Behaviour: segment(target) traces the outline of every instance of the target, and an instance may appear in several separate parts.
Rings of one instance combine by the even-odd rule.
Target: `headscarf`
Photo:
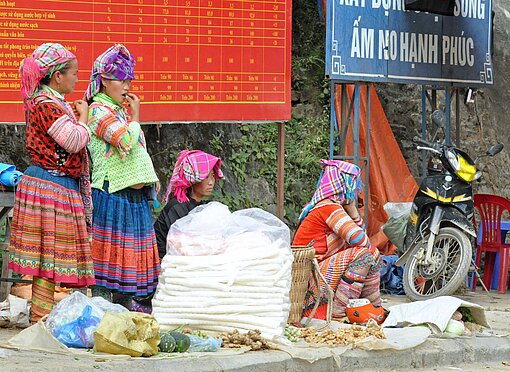
[[[345,201],[352,201],[356,200],[363,187],[363,184],[360,179],[361,169],[357,166],[351,163],[339,160],[327,160],[321,159],[320,163],[323,169],[317,185],[316,190],[310,202],[304,207],[299,218],[300,222],[307,216],[311,209],[321,201],[325,199],[332,199],[337,201],[342,204]]]
[[[221,159],[199,150],[183,150],[179,155],[175,165],[171,179],[163,199],[164,204],[168,203],[172,192],[179,202],[185,202],[189,201],[188,197],[186,193],[189,187],[204,180],[212,170],[216,179],[220,179],[224,176],[221,170]]]
[[[75,55],[60,44],[56,43],[44,43],[35,50],[30,57],[25,58],[22,62],[20,67],[21,85],[21,93],[24,100],[24,106],[26,111],[29,107],[31,99],[34,97],[42,79],[46,76],[52,77],[53,73],[63,68],[67,62],[77,58]]]
[[[115,44],[98,57],[95,61],[93,66],[89,84],[85,94],[84,99],[88,101],[100,91],[102,78],[122,81],[123,80],[134,80],[134,70],[135,60],[133,56],[123,44]]]

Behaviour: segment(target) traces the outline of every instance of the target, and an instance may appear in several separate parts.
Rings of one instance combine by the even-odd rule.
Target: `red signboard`
[[[45,42],[60,42],[77,55],[80,67],[79,80],[75,92],[66,99],[70,101],[81,97],[87,86],[93,60],[114,43],[124,43],[137,60],[132,91],[139,96],[143,105],[141,121],[269,121],[290,120],[291,0],[103,0],[99,1],[89,0],[0,0],[0,107],[2,114],[0,122],[24,122],[20,95],[19,66],[22,59],[30,55],[37,46]]]

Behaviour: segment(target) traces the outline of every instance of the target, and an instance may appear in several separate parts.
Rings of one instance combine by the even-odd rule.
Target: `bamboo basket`
[[[290,292],[290,311],[288,321],[290,323],[301,321],[304,301],[309,282],[312,272],[315,255],[315,250],[313,246],[292,246],[291,249],[294,257],[294,261],[292,265],[292,280]]]

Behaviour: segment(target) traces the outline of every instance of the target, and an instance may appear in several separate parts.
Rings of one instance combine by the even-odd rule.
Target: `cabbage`
[[[456,320],[450,319],[445,330],[446,333],[449,333],[454,334],[459,336],[463,334],[464,332],[464,324],[461,322]]]

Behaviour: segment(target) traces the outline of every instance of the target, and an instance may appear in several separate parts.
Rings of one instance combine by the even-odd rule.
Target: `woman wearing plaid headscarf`
[[[320,160],[323,170],[314,195],[309,203],[305,207],[300,217],[301,222],[296,232],[293,242],[294,246],[306,246],[312,242],[316,252],[316,256],[322,273],[335,294],[332,306],[333,312],[333,317],[340,318],[345,317],[345,310],[349,299],[367,298],[374,306],[381,306],[379,286],[379,270],[381,266],[378,248],[370,244],[363,221],[358,211],[357,206],[358,195],[362,189],[360,178],[361,171],[359,167],[350,163],[338,160]],[[315,317],[325,319],[326,313],[327,292],[324,284],[318,289],[312,280],[306,295],[304,307],[305,315],[309,314],[314,305],[314,299],[320,293],[321,302]]]
[[[93,165],[92,178],[93,200],[94,204],[92,252],[97,285],[93,289],[93,294],[101,296],[111,301],[118,302],[132,310],[149,312],[150,309],[139,306],[137,301],[151,295],[156,289],[160,266],[155,235],[152,223],[152,217],[148,200],[155,195],[155,189],[159,184],[151,159],[146,149],[145,137],[139,123],[140,117],[140,102],[137,96],[129,92],[131,83],[134,78],[134,58],[123,44],[116,44],[107,50],[95,60],[85,98],[90,104],[88,123],[92,136],[89,147]],[[128,104],[131,113],[124,107],[123,102]]]
[[[75,55],[58,43],[45,43],[38,47],[31,56],[25,59],[20,67],[21,85],[26,121],[26,148],[32,163],[25,172],[17,188],[10,244],[9,268],[16,272],[33,276],[32,297],[32,323],[50,312],[53,306],[55,282],[68,287],[84,287],[95,283],[87,223],[91,223],[91,206],[88,158],[86,147],[90,137],[87,125],[88,106],[85,101],[78,100],[73,103],[79,118],[76,117],[72,107],[65,100],[64,95],[72,93],[77,80],[78,64]]]
[[[179,155],[174,168],[167,190],[163,199],[165,206],[154,225],[158,245],[159,255],[161,260],[166,253],[166,242],[168,233],[172,224],[181,218],[185,217],[192,210],[196,207],[202,204],[204,199],[211,195],[215,184],[215,181],[222,178],[223,174],[221,170],[221,159],[199,150],[183,150]]]

